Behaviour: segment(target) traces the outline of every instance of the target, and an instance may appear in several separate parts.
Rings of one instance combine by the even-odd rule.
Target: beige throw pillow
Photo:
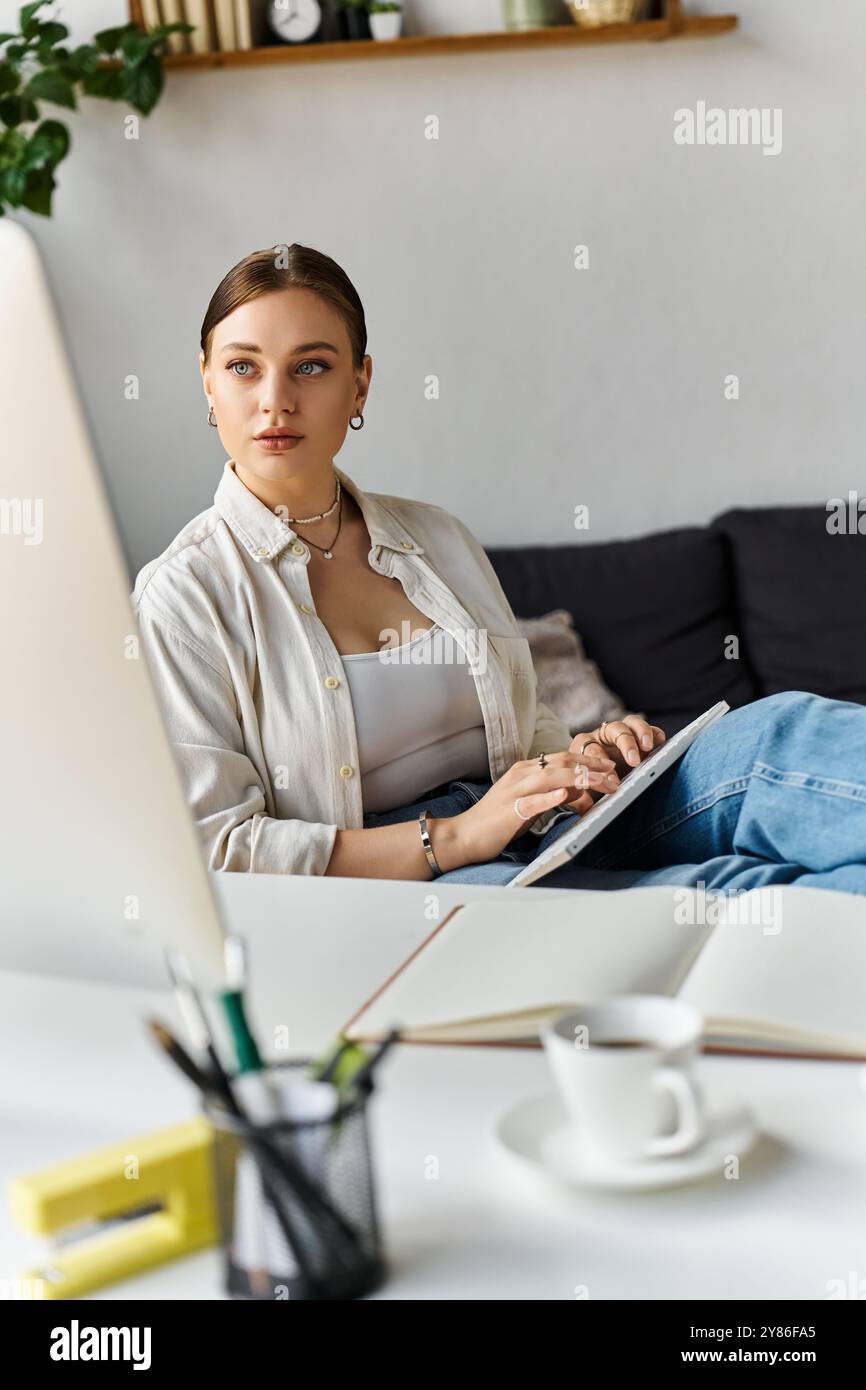
[[[597,664],[586,656],[580,636],[574,629],[572,615],[566,610],[559,608],[537,618],[517,618],[522,635],[528,639],[538,683],[537,698],[549,707],[565,724],[571,735],[594,729],[603,721],[621,718],[627,711],[621,700],[606,684]]]

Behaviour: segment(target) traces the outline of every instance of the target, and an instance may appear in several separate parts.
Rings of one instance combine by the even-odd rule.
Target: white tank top
[[[347,654],[341,657],[352,700],[357,732],[364,812],[383,812],[412,802],[444,781],[460,778],[489,780],[490,772],[483,716],[469,662],[456,640],[436,623],[407,643],[381,651]]]

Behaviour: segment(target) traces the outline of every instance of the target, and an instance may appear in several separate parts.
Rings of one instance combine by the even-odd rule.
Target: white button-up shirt
[[[145,656],[210,870],[323,875],[329,862],[338,829],[363,827],[362,788],[351,696],[339,653],[316,611],[307,571],[311,550],[286,523],[243,484],[228,459],[211,506],[188,522],[163,553],[139,570],[131,597]],[[363,491],[336,465],[335,474],[360,507],[371,540],[368,562],[377,573],[398,579],[412,605],[453,634],[467,654],[484,720],[491,780],[496,780],[516,761],[569,747],[568,728],[536,696],[536,677],[529,648],[485,551],[460,519],[435,504]],[[558,813],[553,809],[532,825],[539,834]]]

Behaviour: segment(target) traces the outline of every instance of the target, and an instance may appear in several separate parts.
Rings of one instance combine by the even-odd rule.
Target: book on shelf
[[[176,33],[168,36],[166,42],[171,53],[230,51],[247,50],[272,43],[273,38],[268,21],[269,0],[139,0],[138,7],[141,20],[148,30],[161,24],[184,22],[195,26],[190,34]]]

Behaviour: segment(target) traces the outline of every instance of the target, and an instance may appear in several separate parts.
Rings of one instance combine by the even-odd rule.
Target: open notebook
[[[454,908],[342,1028],[344,1035],[359,1042],[376,1042],[397,1026],[406,1042],[538,1046],[540,1024],[570,1008],[615,993],[655,993],[679,997],[699,1008],[705,1019],[704,1050],[866,1061],[866,899],[861,895],[789,886],[759,888],[725,897],[696,889],[655,886],[615,891],[563,890],[554,897],[482,900]]]

